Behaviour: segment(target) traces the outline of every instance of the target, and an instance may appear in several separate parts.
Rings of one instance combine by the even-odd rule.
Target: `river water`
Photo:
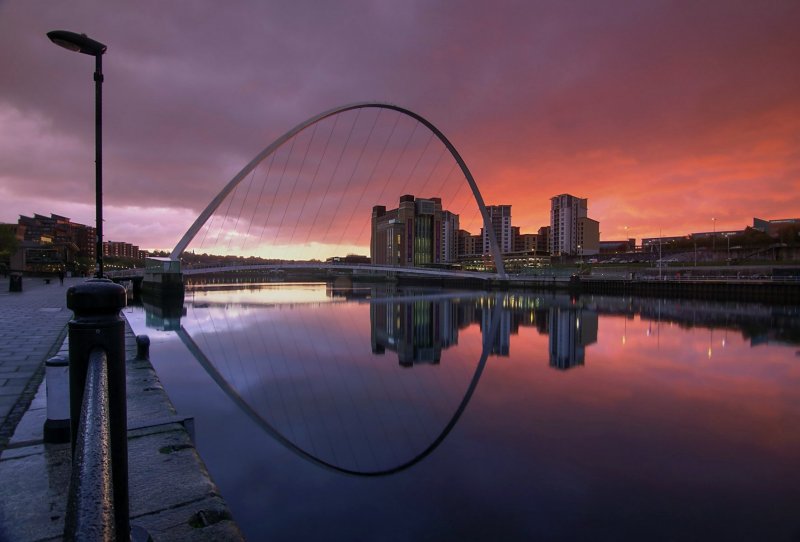
[[[565,294],[456,291],[375,287],[337,289],[325,284],[266,284],[196,288],[188,292],[182,308],[130,307],[124,311],[135,332],[151,336],[151,359],[178,412],[195,418],[196,446],[248,540],[798,540],[800,533],[800,315],[797,307],[595,296],[570,297]]]

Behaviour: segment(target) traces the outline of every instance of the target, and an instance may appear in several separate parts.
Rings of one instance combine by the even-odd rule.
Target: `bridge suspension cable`
[[[373,205],[396,206],[401,196],[409,192],[419,198],[440,198],[443,211],[459,209],[463,224],[480,225],[488,236],[490,252],[499,275],[505,274],[499,246],[481,194],[473,177],[457,150],[438,128],[418,114],[396,105],[377,102],[361,102],[331,109],[300,123],[265,148],[225,185],[200,214],[172,251],[171,258],[177,260],[202,230],[198,248],[202,251],[277,259],[322,259],[352,251],[362,253],[368,250],[369,236],[365,236]],[[465,183],[470,189],[466,197],[461,196]],[[464,178],[452,178],[457,167]],[[257,172],[263,161],[262,175]]]

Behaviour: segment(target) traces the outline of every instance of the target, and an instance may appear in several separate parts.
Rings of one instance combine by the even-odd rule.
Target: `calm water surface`
[[[556,295],[371,288],[337,290],[323,284],[267,284],[247,287],[207,287],[188,292],[182,310],[132,307],[125,312],[136,333],[150,334],[152,360],[179,413],[196,417],[196,446],[249,540],[782,540],[800,540],[800,315],[797,308],[671,300]]]

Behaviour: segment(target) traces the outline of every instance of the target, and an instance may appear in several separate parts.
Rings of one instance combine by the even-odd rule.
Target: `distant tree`
[[[144,266],[144,261],[142,260],[124,257],[112,256],[106,256],[104,259],[105,264],[111,267],[115,266],[119,268],[130,269]]]
[[[16,237],[11,225],[5,224],[0,224],[0,262],[9,263],[11,257],[17,250],[19,246],[19,241]]]
[[[735,246],[754,247],[765,247],[774,243],[774,239],[765,233],[751,227],[747,227],[743,232],[732,237],[731,238],[731,244]]]
[[[786,224],[778,229],[777,233],[778,241],[792,247],[800,245],[800,225],[796,224]]]
[[[94,258],[83,256],[74,258],[76,259],[71,263],[71,270],[75,275],[81,276],[88,275],[94,271],[95,266],[95,262]]]

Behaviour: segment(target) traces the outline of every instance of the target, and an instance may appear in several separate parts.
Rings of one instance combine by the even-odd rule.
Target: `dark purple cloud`
[[[590,198],[590,209],[610,237],[628,224],[638,229],[637,236],[653,233],[655,217],[668,216],[676,234],[700,228],[711,214],[727,217],[722,227],[741,227],[755,214],[775,218],[797,214],[798,170],[800,71],[800,5],[796,1],[764,2],[478,2],[147,2],[112,6],[99,2],[54,3],[10,2],[0,3],[0,72],[4,77],[0,90],[0,199],[0,220],[13,222],[18,214],[57,212],[92,222],[93,131],[92,59],[55,48],[44,36],[47,31],[60,28],[83,32],[107,44],[104,93],[106,202],[118,215],[109,214],[108,234],[151,246],[170,246],[215,193],[262,148],[299,121],[335,105],[370,99],[397,103],[427,116],[449,136],[466,158],[490,203],[514,203],[515,221],[532,229],[546,222],[550,196],[566,191]],[[744,186],[763,186],[755,210]]]

